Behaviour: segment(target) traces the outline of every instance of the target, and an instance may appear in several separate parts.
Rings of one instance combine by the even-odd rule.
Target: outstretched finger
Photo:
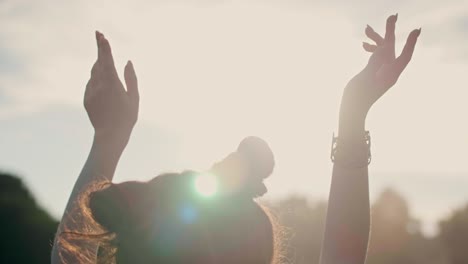
[[[379,46],[375,45],[365,42],[363,42],[363,46],[364,50],[368,51],[366,52],[370,52],[372,53],[376,51],[378,47]]]
[[[386,55],[387,53],[389,59],[395,59],[395,29],[396,23],[398,16],[398,14],[394,14],[396,15],[392,15],[387,19],[386,26],[385,41],[384,45],[386,48]]]
[[[376,32],[374,30],[371,26],[367,25],[366,30],[365,28],[365,33],[367,37],[374,41],[377,45],[382,45],[384,42],[384,38],[382,37]]]
[[[102,57],[103,56],[102,51],[100,47],[100,39],[104,36],[100,32],[96,30],[95,32],[96,42],[98,50],[98,57],[97,61],[100,62],[103,60]]]
[[[128,61],[126,66],[125,67],[124,72],[124,76],[127,88],[127,93],[129,96],[137,101],[139,100],[139,96],[138,83],[135,71],[133,65],[131,61]]]
[[[411,32],[408,37],[405,45],[400,56],[396,59],[394,65],[395,70],[399,75],[402,72],[411,60],[415,47],[418,38],[421,32],[421,27],[420,29],[416,29]]]
[[[99,32],[96,32],[97,39],[98,45],[98,60],[104,71],[109,73],[113,75],[117,75],[117,74],[114,63],[112,52],[109,41],[105,38],[103,34]]]

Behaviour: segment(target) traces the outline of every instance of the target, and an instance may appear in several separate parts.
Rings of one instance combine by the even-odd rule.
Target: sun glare
[[[201,195],[205,197],[211,197],[217,193],[218,187],[217,181],[215,176],[212,174],[200,174],[195,180],[195,187],[197,192]]]

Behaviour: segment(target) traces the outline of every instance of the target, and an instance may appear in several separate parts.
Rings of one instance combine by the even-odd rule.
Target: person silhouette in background
[[[410,34],[400,56],[395,57],[395,25],[399,15],[392,15],[387,19],[385,37],[381,36],[368,25],[365,31],[366,35],[376,44],[363,43],[364,49],[372,54],[365,68],[351,79],[344,90],[339,115],[339,126],[338,137],[333,140],[332,151],[333,169],[324,237],[320,261],[321,264],[365,264],[369,236],[370,218],[368,176],[368,165],[371,159],[370,150],[370,135],[365,130],[365,122],[367,114],[373,104],[381,97],[395,84],[412,57],[416,42],[422,29],[413,30]]]
[[[119,79],[114,63],[109,42],[102,33],[96,32],[98,56],[85,91],[84,105],[95,131],[93,144],[88,158],[73,188],[55,239],[52,254],[52,263],[239,263],[266,264],[275,263],[277,254],[274,222],[267,210],[255,202],[254,198],[261,196],[267,191],[262,181],[272,173],[274,165],[273,154],[266,142],[256,137],[245,138],[233,152],[206,172],[187,171],[180,173],[165,173],[146,182],[135,182],[111,183],[119,159],[128,142],[138,117],[139,103],[138,83],[132,63],[128,61],[124,73],[126,90]]]

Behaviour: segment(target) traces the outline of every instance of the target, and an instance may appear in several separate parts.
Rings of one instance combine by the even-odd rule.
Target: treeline
[[[373,205],[371,210],[372,218],[370,241],[368,255],[367,264],[421,263],[428,264],[468,264],[468,206],[458,209],[439,223],[439,232],[435,237],[429,238],[423,235],[419,221],[412,216],[405,199],[396,190],[388,189],[383,191]],[[283,257],[285,263],[309,264],[318,264],[323,233],[327,206],[325,201],[311,202],[303,197],[293,196],[286,199],[270,203],[268,205],[276,216],[282,227],[280,234],[283,238]]]
[[[394,190],[389,189],[384,191],[372,206],[371,238],[367,263],[372,264],[416,263],[435,264],[468,264],[468,206],[458,210],[439,223],[439,234],[432,238],[425,237],[421,231],[419,221],[411,216],[406,200]],[[58,222],[37,205],[34,198],[18,177],[0,172],[0,263],[50,263],[50,252],[53,239]],[[303,197],[297,196],[292,196],[285,199],[268,203],[268,207],[276,217],[281,227],[278,232],[282,239],[282,252],[284,263],[311,264],[318,263],[322,239],[327,205],[325,201],[318,201],[312,202]]]
[[[10,264],[17,263],[50,263],[50,255],[51,247],[54,235],[57,228],[58,222],[54,219],[44,210],[37,205],[35,199],[19,178],[9,174],[4,173],[0,173],[0,263]]]

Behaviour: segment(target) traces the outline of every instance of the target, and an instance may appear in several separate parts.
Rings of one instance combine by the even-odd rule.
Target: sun
[[[196,177],[195,182],[195,188],[198,194],[205,197],[211,197],[215,195],[217,193],[218,189],[218,183],[216,178],[215,175],[206,173],[200,175]]]

